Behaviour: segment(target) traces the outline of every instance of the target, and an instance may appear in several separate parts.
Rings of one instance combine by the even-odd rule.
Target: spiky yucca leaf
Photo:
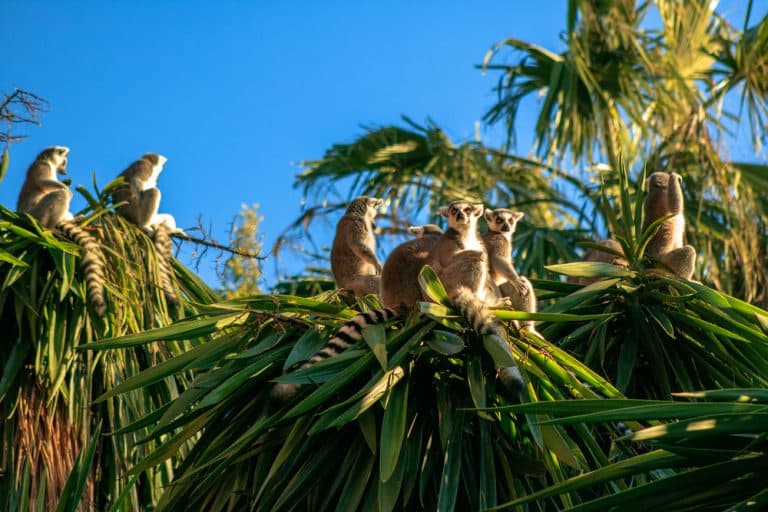
[[[0,485],[0,509],[15,511],[20,504],[52,510],[65,493],[69,509],[79,505],[83,510],[105,509],[108,503],[116,510],[138,510],[152,506],[159,495],[160,486],[173,477],[169,467],[152,468],[141,475],[139,483],[121,478],[125,471],[154,445],[136,443],[146,432],[140,428],[127,436],[99,437],[95,427],[97,418],[103,422],[105,432],[114,432],[143,419],[147,411],[179,394],[188,377],[184,372],[160,382],[156,386],[93,405],[92,400],[131,376],[193,346],[197,340],[98,355],[77,352],[77,347],[96,339],[130,333],[170,323],[174,319],[196,312],[193,303],[212,302],[214,295],[200,280],[174,261],[174,282],[183,300],[182,310],[169,310],[159,285],[158,268],[154,244],[144,233],[121,218],[102,212],[103,193],[97,198],[91,198],[102,213],[88,217],[83,224],[99,242],[106,260],[106,293],[108,310],[104,318],[92,314],[87,298],[78,245],[42,228],[32,219],[0,207],[0,256],[0,292],[0,331],[3,337],[0,352],[0,407],[4,416],[0,426],[4,443]],[[96,447],[96,470],[78,465],[78,474],[89,477],[66,488],[67,478],[86,442]],[[84,488],[82,499],[72,493]]]
[[[608,463],[611,440],[610,432],[536,425],[547,417],[487,412],[482,408],[517,401],[495,381],[497,365],[519,364],[526,381],[525,402],[549,401],[569,397],[621,397],[611,385],[557,347],[536,336],[509,336],[510,344],[479,338],[448,307],[432,304],[383,330],[365,331],[365,343],[311,367],[281,376],[282,371],[308,358],[325,343],[332,331],[356,312],[339,303],[285,296],[259,296],[210,306],[201,317],[140,334],[93,343],[82,348],[100,351],[164,340],[182,340],[192,335],[213,334],[211,342],[127,380],[125,390],[147,387],[181,368],[203,370],[189,390],[150,414],[154,430],[150,440],[180,428],[180,433],[164,442],[131,471],[136,472],[168,460],[184,440],[201,435],[176,471],[176,478],[158,504],[158,510],[276,510],[399,509],[478,510],[531,493],[589,468],[598,468]],[[297,397],[284,405],[272,402],[269,394],[274,381],[304,384]],[[575,494],[555,499],[540,509],[557,508],[580,502],[583,497]],[[421,274],[433,296],[440,293],[433,274]],[[500,318],[531,318],[527,313],[499,311]],[[550,315],[549,321],[574,321],[570,316]]]
[[[669,398],[672,392],[714,388],[768,386],[768,335],[765,330],[768,315],[766,311],[697,283],[684,281],[661,270],[646,269],[621,277],[607,277],[584,288],[558,283],[537,282],[537,286],[552,288],[551,296],[558,296],[559,300],[543,311],[548,312],[580,314],[612,314],[608,319],[591,321],[575,328],[565,324],[545,324],[540,327],[544,335],[602,374],[630,397]]]
[[[664,421],[669,423],[657,425],[634,432],[629,438],[655,449],[650,452],[617,462],[554,485],[538,493],[503,504],[498,509],[511,509],[530,501],[549,500],[561,493],[570,493],[591,488],[600,489],[611,481],[619,482],[629,477],[636,478],[653,471],[659,478],[640,486],[616,490],[569,509],[581,511],[626,510],[645,510],[655,505],[669,511],[698,510],[763,510],[768,504],[768,486],[764,477],[768,467],[768,444],[764,438],[768,426],[768,389],[730,389],[678,394],[698,402],[632,400],[617,400],[554,402],[515,406],[511,410],[557,416],[549,424],[569,425],[622,420]]]

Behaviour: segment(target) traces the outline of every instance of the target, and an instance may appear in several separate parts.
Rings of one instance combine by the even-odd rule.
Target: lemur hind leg
[[[139,192],[138,197],[132,204],[124,205],[116,209],[118,213],[137,225],[141,227],[147,227],[157,212],[161,198],[161,194],[158,188],[149,188],[149,189]]]
[[[36,218],[43,227],[52,228],[61,221],[71,219],[71,214],[67,215],[72,192],[63,189],[49,192],[38,203],[28,210],[29,214]]]
[[[690,280],[693,275],[694,271],[696,256],[696,251],[692,246],[687,245],[658,256],[657,259],[671,270],[675,274],[679,277],[686,280]]]

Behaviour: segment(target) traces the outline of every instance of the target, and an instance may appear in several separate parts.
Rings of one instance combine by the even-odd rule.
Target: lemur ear
[[[447,218],[449,217],[449,210],[450,210],[449,206],[443,206],[438,209],[440,216],[441,215]]]
[[[492,220],[493,214],[493,210],[489,209],[488,209],[484,211],[484,216],[486,220],[486,221],[490,223]]]
[[[473,213],[478,217],[482,215],[483,215],[484,209],[485,208],[483,204],[475,204],[474,207]]]
[[[518,221],[524,217],[524,212],[515,212],[512,214],[512,218],[516,221]]]
[[[672,173],[672,176],[676,178],[678,182],[678,183],[682,184],[683,181],[682,176],[676,173]]]

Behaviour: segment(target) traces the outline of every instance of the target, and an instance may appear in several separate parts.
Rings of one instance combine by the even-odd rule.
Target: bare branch
[[[14,125],[23,124],[27,124],[40,125],[40,114],[49,111],[50,104],[45,99],[30,92],[17,88],[10,94],[2,93],[2,100],[0,100],[0,122],[5,123],[8,128],[0,131],[0,142],[7,144],[20,141],[26,135],[14,135],[12,132]]]
[[[221,244],[213,240],[209,239],[192,237],[186,234],[178,233],[173,233],[172,237],[185,241],[186,241],[223,251],[249,258],[260,260],[264,260],[269,256],[263,256],[257,253],[241,250],[237,248]]]

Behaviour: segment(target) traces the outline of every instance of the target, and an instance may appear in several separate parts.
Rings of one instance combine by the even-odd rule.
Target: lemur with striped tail
[[[443,233],[442,229],[435,225],[430,224],[422,226],[413,226],[408,229],[418,238],[404,242],[393,249],[383,266],[380,281],[380,293],[384,308],[362,313],[347,321],[330,339],[325,346],[299,368],[306,368],[317,362],[340,353],[350,346],[362,340],[362,329],[368,326],[383,323],[405,315],[416,306],[417,302],[422,299],[422,293],[418,281],[418,276],[432,248]],[[293,396],[299,389],[299,385],[278,383],[272,388],[272,398],[279,402],[284,402]]]
[[[73,214],[69,210],[72,194],[71,190],[57,178],[57,174],[66,175],[68,148],[63,146],[54,146],[44,149],[29,167],[17,201],[17,211],[31,215],[44,227],[50,229],[55,228],[63,232],[65,236],[79,245],[81,249],[81,260],[83,264],[87,295],[95,312],[101,317],[107,309],[103,291],[105,276],[105,264],[103,255],[97,241],[75,222]]]
[[[158,256],[158,261],[160,284],[168,303],[173,305],[178,304],[179,300],[174,288],[171,277],[171,261],[173,244],[170,236],[172,232],[180,231],[176,226],[176,222],[172,215],[158,213],[161,194],[157,186],[157,182],[159,175],[167,161],[166,157],[153,153],[147,153],[118,175],[125,179],[126,183],[115,190],[112,195],[113,202],[120,205],[115,208],[117,213],[138,226],[153,236],[154,243]]]

